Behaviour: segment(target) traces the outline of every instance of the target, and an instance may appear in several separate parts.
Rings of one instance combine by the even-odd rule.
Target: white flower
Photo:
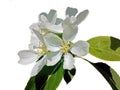
[[[44,55],[48,52],[44,43],[43,36],[42,38],[41,34],[38,33],[38,31],[33,30],[32,34],[31,38],[32,37],[31,39],[30,50],[23,50],[18,52],[18,54],[20,58],[19,62],[18,60],[19,63],[24,65],[29,64],[33,62],[38,60],[39,58],[43,56],[43,58],[37,62],[37,65],[36,63],[35,68],[39,68],[35,70],[34,67],[31,74],[32,76],[37,74],[38,72],[36,71],[40,71],[42,68],[46,63],[46,55]]]
[[[54,10],[49,10],[51,11],[47,14],[45,13],[41,13],[39,16],[39,22],[37,23],[33,23],[30,27],[31,30],[36,30],[40,32],[43,36],[50,32],[58,33],[62,33],[63,31],[62,24],[61,26],[62,19],[58,18],[57,17],[56,11]]]
[[[81,12],[75,17],[75,16],[77,13],[78,12],[76,8],[72,8],[68,7],[66,10],[66,19],[62,22],[63,32],[63,39],[68,40],[73,40],[76,35],[78,31],[78,26],[87,16],[89,12],[88,10],[85,10]]]
[[[63,40],[56,35],[51,33],[49,34],[48,34],[43,38],[45,38],[45,42],[48,50],[53,51],[57,53],[61,53],[59,57],[62,57],[62,55],[64,56],[64,60],[63,67],[65,69],[72,70],[70,69],[74,68],[74,59],[72,54],[76,55],[77,56],[81,56],[79,57],[86,55],[88,53],[89,49],[89,44],[85,41],[80,41],[82,40],[75,42],[77,43],[73,44],[70,39],[68,41],[63,35],[64,40]],[[56,56],[53,60],[49,60],[48,58],[47,65],[50,66],[53,64],[56,64],[54,63]],[[70,34],[67,34],[70,38],[74,36],[74,33]],[[57,61],[55,62],[57,63],[60,59]],[[56,48],[58,49],[53,49]],[[69,36],[70,35],[72,36]]]
[[[56,12],[55,10],[51,10],[48,15],[44,13],[40,14],[40,21],[39,23],[35,23],[30,26],[31,32],[31,43],[29,45],[29,49],[31,50],[23,50],[18,53],[18,54],[20,58],[19,63],[22,64],[27,64],[31,63],[35,61],[37,61],[36,65],[34,66],[32,71],[31,74],[33,76],[34,76],[41,70],[44,65],[46,65],[48,59],[50,60],[54,59],[55,60],[53,64],[52,64],[53,66],[55,62],[56,65],[57,60],[58,62],[57,57],[59,59],[61,59],[57,56],[59,55],[60,57],[60,53],[49,52],[46,47],[44,40],[44,39],[43,35],[44,36],[48,33],[52,32],[56,33],[60,33],[62,32],[58,30],[62,30],[61,25],[61,21],[63,20],[56,17]],[[41,57],[42,57],[41,60],[37,60]],[[56,56],[57,58],[55,58]],[[55,31],[56,30],[58,31]]]
[[[49,13],[49,14],[44,13],[40,14],[39,18],[39,22],[37,23],[32,24],[30,27],[32,33],[31,36],[31,42],[29,45],[29,49],[31,50],[23,50],[18,53],[18,54],[20,58],[19,63],[24,64],[29,64],[35,61],[36,61],[36,65],[33,68],[31,75],[34,76],[42,69],[44,65],[52,66],[58,63],[62,56],[64,57],[64,63],[63,65],[64,69],[72,70],[70,69],[74,68],[74,59],[72,54],[76,55],[77,56],[83,56],[87,54],[88,53],[89,45],[87,42],[83,41],[79,41],[74,44],[71,42],[75,37],[78,31],[78,24],[84,20],[88,13],[88,10],[86,10],[77,15],[77,17],[75,17],[76,13],[77,13],[77,9],[68,7],[66,10],[66,18],[64,21],[61,19],[57,18],[56,12],[55,10],[51,10]],[[54,33],[64,33],[62,35],[63,40],[58,36]],[[51,33],[52,31],[53,33]]]
[[[39,34],[39,32],[35,30],[32,30],[34,34],[31,35],[33,35],[31,39],[30,50],[23,50],[18,52],[18,54],[20,58],[19,62],[18,60],[19,63],[24,65],[29,64],[35,61],[36,61],[36,64],[33,68],[32,73],[31,71],[31,76],[36,76],[34,75],[38,74],[38,72],[42,69],[45,64],[46,66],[46,63],[48,63],[52,65],[55,65],[60,59],[62,55],[61,53],[57,52],[49,52],[46,47],[45,42],[41,34]],[[52,60],[53,61],[52,63],[48,61]],[[37,59],[42,58],[39,60]]]
[[[75,17],[76,13],[77,15],[78,10],[75,8],[68,7],[66,10],[66,15],[67,17],[71,17],[71,22],[73,22],[73,23],[78,25],[79,24],[86,18],[89,12],[88,10],[85,10],[81,12]]]
[[[66,19],[62,22],[63,34],[62,36],[63,40],[59,37],[56,35],[52,33],[50,33],[45,36],[44,37],[45,43],[48,50],[57,53],[55,54],[60,53],[59,60],[55,62],[55,58],[57,58],[56,56],[53,60],[49,59],[47,61],[47,65],[50,66],[56,64],[61,58],[63,54],[64,58],[64,62],[63,67],[65,69],[72,70],[70,69],[74,68],[74,59],[72,54],[76,55],[77,56],[83,56],[87,54],[89,50],[89,44],[87,42],[83,41],[79,41],[74,44],[71,42],[75,37],[78,31],[78,24],[79,24],[85,19],[88,14],[88,10],[84,10],[84,11],[77,15],[77,17],[75,17],[76,13],[77,13],[77,9],[68,7],[66,10]]]

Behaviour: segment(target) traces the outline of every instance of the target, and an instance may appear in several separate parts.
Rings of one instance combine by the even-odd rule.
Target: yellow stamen
[[[70,43],[66,43],[62,45],[61,50],[63,53],[67,53],[70,49],[71,47],[71,43],[69,42]]]
[[[49,33],[48,29],[46,28],[42,28],[41,30],[41,34],[44,36],[48,33]]]
[[[43,45],[41,46],[40,46],[38,50],[39,54],[40,55],[45,53],[49,53],[48,52],[46,48],[47,47]]]

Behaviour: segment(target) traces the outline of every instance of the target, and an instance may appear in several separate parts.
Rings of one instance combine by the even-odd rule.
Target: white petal
[[[50,10],[50,11],[48,15],[48,19],[50,23],[55,24],[57,16],[56,11],[57,10],[52,10],[54,9]]]
[[[33,68],[31,74],[31,76],[34,76],[38,74],[44,66],[45,64],[46,66],[46,57],[45,55],[42,59],[37,62],[36,63],[36,64]]]
[[[40,15],[40,18],[41,22],[46,23],[48,23],[49,22],[46,16],[44,15]]]
[[[63,34],[63,39],[66,41],[72,41],[75,37],[78,31],[78,29],[77,25],[72,24],[70,23],[70,19],[68,17],[63,23],[63,29],[64,27]]]
[[[57,33],[62,33],[63,31],[62,25],[61,24],[57,25],[51,24],[46,24],[46,27],[49,31]]]
[[[76,20],[76,17],[72,16],[71,15],[70,21],[73,25],[74,24]]]
[[[33,30],[32,30],[35,34],[41,43],[44,43],[43,36],[41,35],[39,31]]]
[[[89,12],[88,10],[85,10],[77,15],[77,19],[75,23],[76,24],[78,25],[79,24],[86,18]]]
[[[43,13],[40,13],[39,17],[39,21],[42,21],[41,18],[42,15],[46,17],[47,17],[47,15],[44,11]]]
[[[43,44],[33,31],[32,29],[31,31],[31,41],[30,39],[31,43],[29,45],[29,49],[32,50],[38,47],[42,44]]]
[[[34,23],[29,27],[31,30],[35,30],[40,31],[40,23]]]
[[[62,24],[63,26],[69,23],[70,23],[70,17],[66,17],[65,20],[63,20]]]
[[[47,34],[44,38],[45,42],[45,43],[49,44],[51,46],[57,47],[61,46],[62,42],[63,43],[61,39],[62,38],[60,38],[56,35],[52,33]]]
[[[89,43],[85,41],[79,41],[75,43],[73,47],[72,47],[70,51],[74,54],[78,56],[83,56],[87,54],[88,54],[89,50]]]
[[[73,56],[69,53],[67,53],[64,55],[64,59],[63,68],[66,69],[70,70],[74,68],[74,60]]]
[[[30,50],[34,50],[35,48],[33,44],[29,44],[28,46]]]
[[[61,24],[63,21],[61,18],[57,18],[56,21],[55,25]]]
[[[61,58],[62,57],[62,53],[58,51],[56,52],[50,52],[47,57],[47,64],[45,65],[50,66],[57,64]]]
[[[49,23],[55,24],[56,21],[56,18],[57,18],[56,10],[53,10],[54,9],[50,10],[50,12],[47,14],[46,13],[42,13],[39,15],[39,19],[40,21],[47,21],[48,22],[49,21]],[[46,18],[44,18],[45,20],[44,20],[41,18],[42,15],[45,16]],[[46,19],[47,18],[47,19]]]
[[[29,45],[29,49],[32,50],[37,48],[43,45],[45,45],[43,37],[40,33],[40,32],[35,30],[31,30],[31,43]]]
[[[60,46],[58,47],[53,46],[49,45],[46,41],[45,44],[47,48],[48,51],[50,51],[54,52],[59,51],[61,47]]]
[[[21,59],[17,62],[24,65],[29,64],[37,60],[38,56],[39,55],[35,52],[31,50],[21,50],[23,51],[19,51],[18,54],[20,58]]]
[[[66,10],[66,15],[69,15],[69,17],[74,16],[77,14],[78,10],[75,8],[68,7]]]

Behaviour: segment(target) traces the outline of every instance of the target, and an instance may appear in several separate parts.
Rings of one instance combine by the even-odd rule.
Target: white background
[[[17,55],[18,50],[28,49],[28,45],[30,40],[30,33],[29,26],[33,23],[38,21],[38,17],[39,13],[43,12],[47,12],[51,9],[56,9],[58,12],[58,17],[60,17],[64,19],[65,15],[65,10],[68,6],[77,8],[80,12],[81,11],[87,8],[90,12],[88,16],[84,22],[79,25],[79,33],[76,38],[76,40],[87,40],[92,37],[102,35],[106,35],[113,36],[119,38],[120,38],[120,4],[119,0],[1,0],[0,3],[0,89],[3,90],[24,90],[24,88],[30,76],[30,74],[31,70],[35,63],[26,66],[20,65],[16,62],[20,59]],[[61,84],[57,90],[112,90],[108,83],[105,80],[93,67],[84,61],[79,59],[76,59],[76,63],[75,63],[77,70],[77,71],[76,75],[72,81],[69,85],[66,85],[64,81],[63,80]],[[117,71],[120,76],[120,62],[105,62],[107,63]],[[97,62],[102,61],[90,55],[88,55],[85,57],[92,61]]]

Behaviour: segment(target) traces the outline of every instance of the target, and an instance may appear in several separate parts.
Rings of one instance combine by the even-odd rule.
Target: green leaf
[[[35,83],[34,84],[35,80],[35,77],[31,77],[28,83],[27,82],[27,87],[26,85],[25,90],[36,90]]]
[[[93,63],[85,59],[85,60],[95,67],[103,76],[107,81],[109,83],[113,90],[120,90],[120,77],[116,72],[116,71],[106,64],[101,62],[97,63]]]
[[[110,70],[112,74],[112,76],[114,80],[115,84],[118,89],[119,90],[120,90],[120,76],[111,68]]]
[[[75,68],[71,70],[64,70],[64,80],[65,80],[67,84],[71,81],[74,76],[76,72],[76,69]]]
[[[59,85],[62,79],[63,75],[63,66],[61,66],[55,73],[49,76],[49,78],[46,83],[44,90],[56,90],[56,89]]]
[[[63,60],[59,60],[61,61],[56,64],[57,65],[51,66],[47,66],[45,65],[42,69],[36,76],[32,77],[31,77],[26,86],[25,90],[43,90],[46,84],[48,79],[49,79],[49,75],[52,75],[58,71],[61,66],[63,62]]]
[[[35,79],[36,86],[37,90],[43,90],[45,86],[48,79],[49,79],[49,75],[53,74],[59,69],[62,64],[61,61],[59,63],[53,66],[44,66],[44,67],[38,74]]]
[[[90,54],[91,54],[96,57],[104,60],[113,61],[120,61],[120,40],[116,38],[107,36],[97,36],[99,37],[95,37],[89,40],[88,41],[90,45]]]

